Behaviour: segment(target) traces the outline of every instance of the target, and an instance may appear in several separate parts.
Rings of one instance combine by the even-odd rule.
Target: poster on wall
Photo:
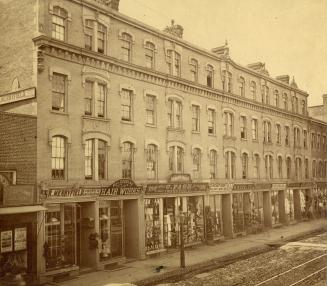
[[[2,231],[1,234],[1,243],[0,247],[1,249],[1,253],[9,252],[13,251],[12,236],[12,231],[10,230],[6,231]]]
[[[14,245],[15,251],[24,250],[26,249],[26,244],[27,232],[26,227],[22,227],[24,228],[15,228],[14,243]]]

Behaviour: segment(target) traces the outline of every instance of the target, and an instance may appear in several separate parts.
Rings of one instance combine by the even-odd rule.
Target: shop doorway
[[[123,200],[124,214],[124,241],[123,239],[124,255],[128,258],[138,258],[140,253],[139,248],[140,243],[139,238],[139,219],[138,221],[139,215],[138,200]]]

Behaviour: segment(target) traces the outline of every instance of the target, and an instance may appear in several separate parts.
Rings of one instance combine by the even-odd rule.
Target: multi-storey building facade
[[[14,46],[15,58],[2,62],[5,73],[0,74],[0,108],[5,111],[33,114],[37,115],[37,185],[42,203],[47,209],[39,220],[37,273],[40,281],[67,271],[73,271],[88,267],[97,268],[132,257],[141,258],[179,245],[180,219],[184,220],[185,242],[190,245],[209,239],[218,239],[256,231],[281,224],[321,215],[326,202],[326,123],[310,118],[307,111],[307,94],[285,75],[272,79],[262,63],[257,63],[244,67],[230,59],[228,45],[207,51],[184,41],[181,37],[182,27],[172,24],[167,34],[118,13],[118,1],[90,0],[42,1],[30,0],[23,4],[13,0],[2,7],[7,13],[6,24],[16,28],[20,36],[13,37],[14,30],[8,28],[1,42]],[[31,28],[28,32],[13,22],[17,17],[16,11],[25,15],[25,25]],[[0,50],[9,56],[12,51],[0,44]],[[36,95],[23,90],[36,87]],[[9,91],[23,89],[20,96]]]

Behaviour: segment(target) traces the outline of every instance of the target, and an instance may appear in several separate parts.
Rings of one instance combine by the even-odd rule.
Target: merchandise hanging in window
[[[150,198],[152,199],[145,199],[144,203],[145,205],[145,238],[146,250],[149,251],[159,250],[161,246],[161,233],[160,210],[160,199]]]

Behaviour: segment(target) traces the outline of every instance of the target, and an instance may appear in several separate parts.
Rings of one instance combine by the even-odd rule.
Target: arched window
[[[272,155],[266,155],[265,158],[265,166],[266,178],[269,179],[273,179],[273,159]]]
[[[300,129],[298,127],[294,127],[294,147],[301,147],[301,142],[300,133]]]
[[[243,97],[245,96],[245,79],[242,77],[240,77],[239,80],[239,95]]]
[[[124,142],[122,145],[122,177],[124,178],[128,178],[132,179],[133,173],[133,163],[134,151],[134,147],[133,143],[129,142]]]
[[[174,99],[169,99],[167,104],[168,126],[171,128],[179,129],[182,128],[182,105],[181,101]]]
[[[147,41],[145,45],[145,64],[147,68],[154,69],[155,61],[155,46],[152,42],[148,41]]]
[[[210,179],[216,179],[217,177],[217,151],[215,150],[210,150],[209,156],[210,170]]]
[[[286,175],[287,179],[291,179],[291,159],[292,158],[288,157],[286,159]]]
[[[122,59],[125,61],[129,62],[131,61],[131,57],[132,43],[133,39],[131,35],[125,32],[123,33],[121,38],[122,42],[121,50],[122,48]]]
[[[306,158],[304,162],[305,164],[305,179],[309,179],[309,160]]]
[[[285,126],[285,146],[289,146],[290,144],[290,130],[289,126]]]
[[[312,178],[315,178],[316,176],[316,162],[314,159],[312,162]]]
[[[279,107],[279,94],[278,90],[275,90],[274,93],[274,102],[276,107]]]
[[[168,151],[169,153],[169,170],[174,173],[183,173],[184,163],[184,151],[182,147],[178,146],[171,146]]]
[[[193,178],[196,179],[200,178],[201,164],[201,150],[198,148],[194,148],[192,153],[193,159]]]
[[[253,100],[256,100],[256,83],[253,81],[251,81],[250,85],[250,89],[251,97]]]
[[[240,123],[241,139],[247,139],[247,121],[246,116],[241,116],[240,119]]]
[[[52,179],[57,180],[64,180],[66,175],[66,141],[65,137],[61,136],[55,136],[53,137],[52,138]]]
[[[191,59],[190,61],[190,65],[191,79],[192,81],[197,82],[198,80],[198,61],[195,59]]]
[[[222,80],[223,86],[223,90],[231,93],[232,91],[232,74],[230,72],[224,71],[223,70]]]
[[[253,164],[254,168],[254,178],[259,179],[260,177],[260,158],[258,154],[255,154],[254,157],[253,161],[254,165]]]
[[[236,159],[235,153],[232,151],[229,151],[225,152],[225,178],[228,179],[235,179],[236,173],[235,159]]]
[[[276,142],[277,144],[281,144],[281,128],[280,124],[276,124]]]
[[[53,6],[52,23],[52,38],[63,41],[65,41],[66,37],[67,23],[67,18],[68,14],[67,11],[60,7],[56,6],[54,8]]]
[[[287,110],[288,110],[288,95],[285,93],[283,93],[283,101],[284,109]]]
[[[266,143],[270,143],[272,142],[271,129],[271,122],[267,121],[265,121],[263,122],[264,128],[264,142]]]
[[[153,144],[149,144],[147,147],[146,152],[146,159],[147,177],[149,179],[156,179],[157,177],[157,146]]]
[[[85,141],[85,150],[84,154],[85,166],[85,179],[97,180],[101,180],[106,179],[107,167],[107,155],[106,157],[107,144],[105,141],[95,138],[93,139],[89,139]]]
[[[227,136],[233,136],[234,126],[234,117],[233,113],[225,111],[224,114],[224,135]]]
[[[278,175],[279,179],[282,179],[283,177],[283,166],[282,162],[283,164],[282,157],[280,156],[278,156],[277,163]]]
[[[166,56],[168,67],[168,71],[170,75],[176,76],[180,76],[181,74],[181,55],[175,51],[173,50],[167,50],[167,58]]]
[[[262,87],[262,103],[267,104],[265,105],[269,105],[270,103],[269,93],[269,89],[268,86],[264,85]]]
[[[295,175],[297,180],[303,179],[302,178],[302,162],[301,158],[296,158],[295,161]]]
[[[248,178],[248,155],[245,153],[243,153],[242,156],[241,161],[242,159],[242,179],[244,179]]]
[[[209,87],[213,87],[214,79],[214,70],[212,66],[211,65],[207,65],[206,67],[207,73],[207,86]]]

